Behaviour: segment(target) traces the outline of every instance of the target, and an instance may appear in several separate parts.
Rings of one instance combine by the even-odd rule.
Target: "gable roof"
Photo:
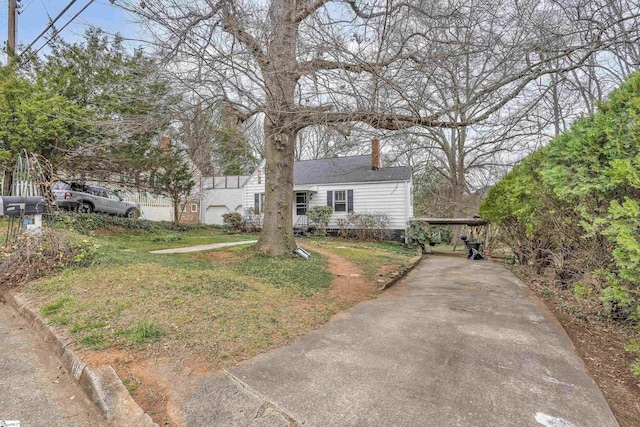
[[[333,183],[365,182],[388,181],[407,181],[411,179],[411,170],[409,166],[390,167],[373,170],[371,164],[371,155],[356,156],[342,157],[323,159],[296,161],[294,164],[294,184],[299,185]]]

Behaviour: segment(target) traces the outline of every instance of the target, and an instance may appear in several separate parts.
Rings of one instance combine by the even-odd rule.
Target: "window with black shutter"
[[[265,195],[265,193],[254,193],[254,210],[256,214],[259,214],[264,213]]]
[[[342,190],[340,191],[335,191],[334,194],[334,211],[337,212],[346,212],[347,210],[347,206],[346,191]]]

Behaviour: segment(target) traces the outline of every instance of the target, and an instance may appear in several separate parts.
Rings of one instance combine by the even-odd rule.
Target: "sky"
[[[109,0],[96,0],[68,26],[59,35],[64,39],[71,42],[80,39],[87,28],[91,26],[97,26],[112,34],[119,33],[127,38],[138,38],[138,28],[126,12],[110,3]],[[46,27],[71,0],[20,0],[19,7],[20,12],[17,18],[17,44],[23,48],[30,44]],[[5,47],[7,38],[8,0],[0,0],[0,46]],[[61,28],[71,18],[87,4],[89,0],[77,0],[73,5],[56,23],[56,28]],[[33,49],[38,49],[47,40],[43,37],[34,45]],[[39,54],[46,53],[48,49],[44,48]],[[17,52],[22,52],[19,46]]]

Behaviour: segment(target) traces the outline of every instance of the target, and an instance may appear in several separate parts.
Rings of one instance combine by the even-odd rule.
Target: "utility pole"
[[[8,27],[7,50],[7,62],[11,64],[13,55],[15,55],[16,45],[16,22],[17,0],[8,0]]]

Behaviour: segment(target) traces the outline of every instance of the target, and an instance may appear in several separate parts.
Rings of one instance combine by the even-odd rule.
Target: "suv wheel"
[[[126,213],[126,217],[130,219],[135,221],[136,220],[140,217],[140,212],[138,209],[132,208],[133,209],[129,209]]]
[[[80,213],[91,213],[93,212],[93,208],[89,203],[85,202],[79,202],[77,208],[77,212]]]

